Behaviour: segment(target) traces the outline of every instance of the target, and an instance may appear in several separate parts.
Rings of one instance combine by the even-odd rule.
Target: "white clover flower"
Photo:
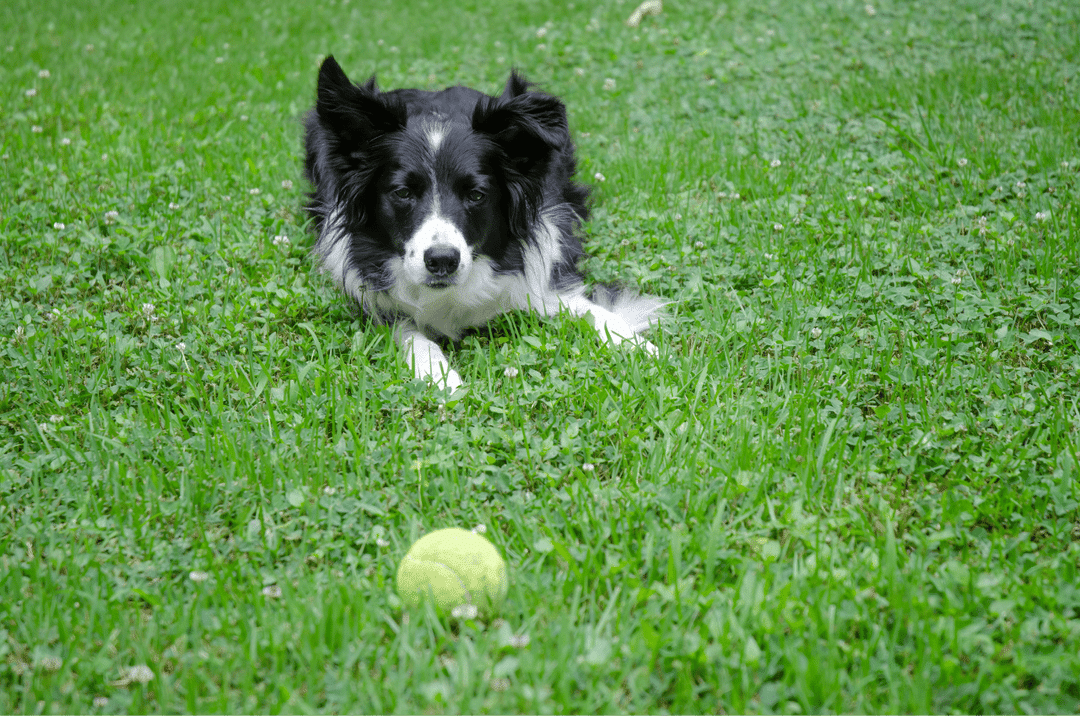
[[[741,198],[741,194],[737,192],[735,192],[731,194],[731,199],[736,200],[742,199]]]
[[[249,190],[249,194],[252,195],[259,195],[262,191],[258,188],[253,188]]]
[[[102,708],[108,705],[109,701],[108,697],[100,696],[96,696],[93,700],[93,705],[98,708]]]
[[[53,225],[53,229],[61,231],[65,229],[66,227],[65,223],[59,222],[55,222]]]
[[[612,78],[605,78],[603,85],[603,90],[608,91],[613,91],[616,87],[616,81]]]
[[[773,226],[773,230],[777,232],[781,231],[784,229],[784,225],[780,223],[774,223]]]
[[[451,612],[451,617],[458,619],[473,619],[477,617],[478,613],[478,609],[475,605],[469,604],[465,604],[454,607]]]
[[[221,64],[225,62],[224,58],[219,56],[215,58],[215,63],[217,64]]]
[[[209,577],[209,573],[202,571],[197,570],[189,572],[189,579],[194,582],[198,583],[205,582]]]
[[[291,180],[286,179],[281,182],[282,188],[286,190],[291,190],[294,186]]]
[[[694,244],[694,248],[700,250],[705,248],[705,246],[704,242],[700,241],[696,241]]]
[[[1070,164],[1068,161],[1062,161],[1060,165],[1063,168],[1069,168]]]
[[[963,167],[967,166],[968,162],[969,161],[965,158],[958,158],[957,163],[959,167]]]
[[[115,224],[119,217],[118,211],[113,210],[105,213],[104,218],[106,225],[111,225]]]
[[[44,671],[54,672],[59,670],[62,665],[62,659],[53,655],[48,655],[40,658],[38,664]]]
[[[1018,181],[1015,185],[1017,189],[1022,189],[1026,187],[1026,182],[1022,181]]]
[[[279,585],[273,584],[264,587],[261,591],[262,595],[269,598],[280,598],[282,595],[282,591]]]
[[[390,546],[390,541],[382,537],[377,537],[375,541],[377,546],[380,548],[385,548]]]
[[[781,166],[782,164],[781,160],[775,158],[770,162],[769,166],[772,168],[776,168]]]
[[[581,465],[582,472],[593,472],[595,469],[595,464],[586,462]]]
[[[864,10],[867,15],[871,17],[875,16],[877,13],[876,8],[870,4],[865,4]]]
[[[1040,222],[1045,222],[1050,216],[1049,212],[1037,212],[1035,215],[1035,219]]]
[[[764,253],[763,256],[766,260],[774,260],[776,257],[776,255],[771,253]]]
[[[512,379],[517,377],[519,373],[519,369],[513,366],[509,366],[504,369],[504,376],[508,378]]]
[[[146,665],[135,665],[124,671],[122,676],[128,683],[133,682],[144,684],[154,679],[154,672]]]
[[[849,194],[845,197],[847,201],[855,201],[857,200],[857,196],[853,194]]]
[[[325,495],[330,496],[334,495],[336,492],[336,488],[327,484],[322,490]]]
[[[535,31],[536,37],[539,39],[543,39],[548,33],[547,27],[541,27]]]
[[[951,280],[952,285],[957,286],[961,285],[963,280],[961,276],[959,275],[955,275]]]
[[[50,71],[47,69],[43,69],[38,72],[38,77],[42,79],[46,79],[50,77]]]
[[[810,330],[810,335],[813,340],[816,340],[821,337],[822,333],[822,329],[818,327],[815,327]]]
[[[25,91],[25,96],[28,98],[33,98],[38,94],[38,90],[36,88],[32,88]]]
[[[487,531],[486,525],[481,523],[472,528],[471,532],[475,534],[482,535],[486,533]]]
[[[72,142],[73,141],[69,138],[65,137],[60,140],[61,147],[62,146],[69,146]]]
[[[285,235],[275,235],[272,240],[273,245],[280,247],[287,248],[289,247],[291,243],[289,238]]]
[[[575,76],[579,77],[583,77],[585,74],[585,70],[580,67],[576,67],[573,72]]]
[[[155,310],[154,304],[150,303],[143,303],[141,307],[141,312],[144,319],[149,319],[153,317]]]
[[[864,190],[867,194],[872,194],[875,192],[875,188],[872,186],[866,186]]]
[[[524,648],[528,647],[531,641],[529,634],[523,634],[521,635],[512,635],[509,640],[509,645],[516,648]]]
[[[594,175],[594,179],[599,182],[606,182],[606,178],[602,173],[598,172],[597,171]]]
[[[169,209],[173,211],[179,210],[181,208],[180,204],[179,204],[175,202],[170,202],[168,206]]]
[[[186,353],[186,344],[183,342],[181,342],[176,344],[176,349],[182,353]]]
[[[34,133],[39,133],[37,134],[43,133],[43,129],[44,128],[39,125],[32,125],[31,128],[31,132]]]

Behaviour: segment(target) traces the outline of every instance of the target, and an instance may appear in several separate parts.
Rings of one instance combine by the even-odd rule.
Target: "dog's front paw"
[[[434,386],[440,390],[444,390],[453,393],[464,385],[457,371],[450,369],[443,374],[430,376]]]
[[[659,349],[652,343],[646,339],[640,338],[636,343],[637,347],[643,350],[650,356],[654,358],[659,356]]]
[[[656,357],[660,354],[658,348],[652,343],[639,334],[635,334],[628,338],[624,338],[618,341],[618,345],[625,346],[631,346],[634,348],[642,350],[651,357]]]
[[[599,334],[612,345],[621,346],[630,346],[643,350],[652,357],[656,357],[660,354],[658,348],[640,334],[636,332],[617,317],[613,317],[601,324],[595,326]]]

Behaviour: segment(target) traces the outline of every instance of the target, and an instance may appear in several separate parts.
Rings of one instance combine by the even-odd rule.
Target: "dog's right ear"
[[[332,55],[324,60],[319,71],[317,90],[316,113],[322,125],[345,143],[354,146],[366,144],[379,135],[403,129],[406,122],[405,108],[400,102],[389,101],[379,92],[374,74],[366,83],[359,85],[353,84]]]

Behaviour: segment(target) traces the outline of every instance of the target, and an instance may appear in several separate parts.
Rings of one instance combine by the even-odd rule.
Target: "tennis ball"
[[[504,561],[494,546],[482,536],[460,528],[446,528],[427,534],[412,545],[400,564],[397,576],[397,590],[406,607],[414,608],[429,599],[438,613],[449,614],[455,607],[473,604],[481,614],[490,614],[499,607],[506,596],[508,588],[507,568]]]

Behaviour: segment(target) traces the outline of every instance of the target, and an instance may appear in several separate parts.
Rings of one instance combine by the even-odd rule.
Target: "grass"
[[[0,556],[0,712],[1076,712],[1080,705],[1080,460],[1080,131],[1080,10],[1067,0],[1040,2],[676,2],[635,30],[624,25],[631,3],[349,3],[16,3],[0,33]],[[599,348],[588,325],[510,315],[449,351],[469,390],[450,402],[410,380],[386,329],[364,325],[311,267],[300,170],[300,115],[312,102],[317,62],[331,52],[357,80],[376,70],[384,87],[468,84],[495,92],[513,65],[566,100],[597,210],[588,229],[591,279],[622,281],[678,301],[656,341],[663,357]],[[512,567],[511,593],[500,620],[453,622],[402,612],[393,584],[397,560],[423,530],[483,524]]]

